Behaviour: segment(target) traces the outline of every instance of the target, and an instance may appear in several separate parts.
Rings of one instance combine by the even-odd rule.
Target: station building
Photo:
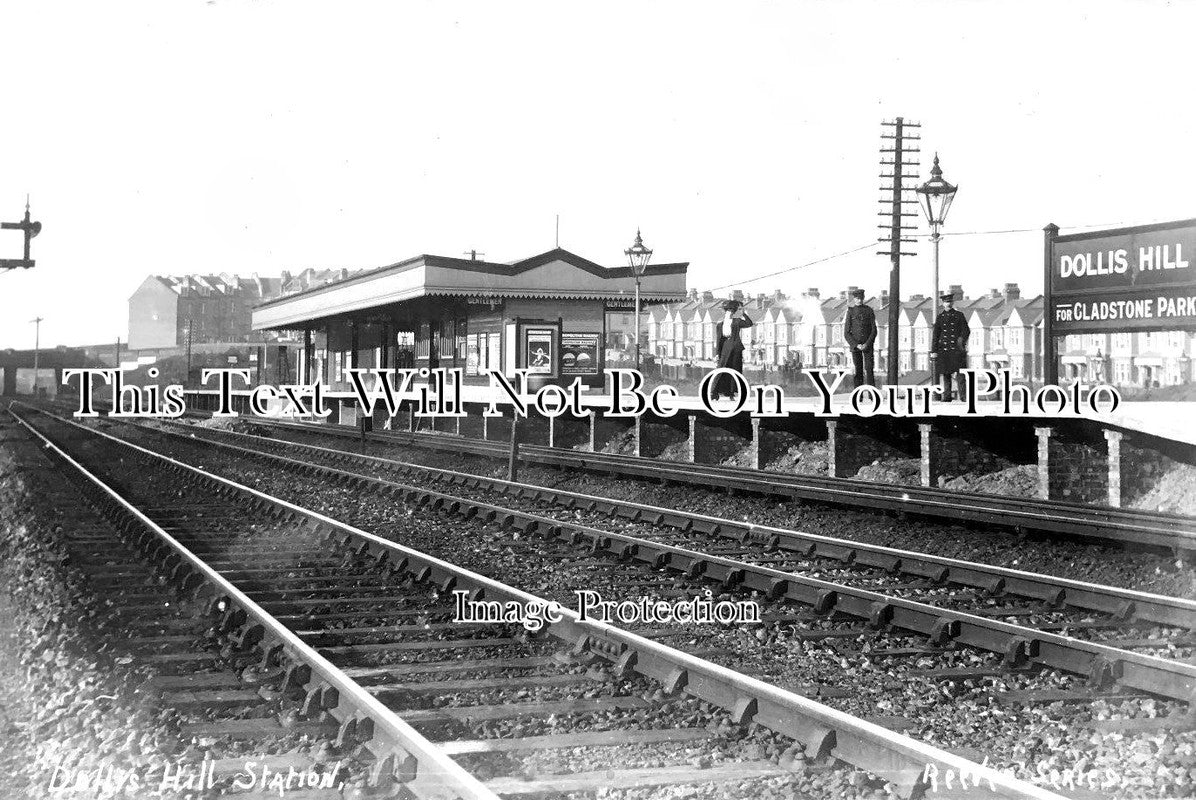
[[[533,382],[569,384],[579,377],[588,385],[602,386],[606,344],[613,327],[608,317],[622,318],[634,310],[635,278],[629,266],[604,267],[560,247],[510,264],[424,254],[334,283],[264,302],[252,310],[254,331],[298,332],[304,338],[299,380],[306,383],[318,381],[338,391],[350,389],[348,368],[461,368],[467,383],[489,383],[488,370],[499,370],[508,375],[525,368]],[[642,305],[682,300],[686,295],[687,263],[649,265],[639,282]]]

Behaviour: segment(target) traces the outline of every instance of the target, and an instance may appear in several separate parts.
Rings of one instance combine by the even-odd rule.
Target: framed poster
[[[600,366],[600,356],[601,334],[597,333],[561,333],[561,375],[566,376],[593,375],[598,374]]]
[[[479,338],[478,334],[468,334],[466,338],[466,357],[465,374],[468,376],[475,376],[479,374],[480,359],[479,358]]]
[[[530,375],[538,375],[551,376],[556,374],[556,354],[554,349],[555,339],[555,329],[551,328],[527,327],[524,331],[524,365]]]

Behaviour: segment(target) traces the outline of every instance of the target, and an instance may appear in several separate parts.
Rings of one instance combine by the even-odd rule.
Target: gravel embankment
[[[1185,464],[1176,464],[1160,476],[1154,486],[1131,504],[1133,508],[1196,516],[1196,466]]]
[[[135,696],[135,688],[147,675],[114,659],[94,636],[88,621],[96,617],[96,599],[90,595],[79,572],[69,567],[62,526],[54,520],[53,503],[28,470],[46,468],[30,445],[0,444],[0,506],[3,510],[0,550],[5,637],[1,640],[0,679],[4,708],[0,716],[6,746],[0,749],[6,798],[46,798],[56,767],[70,768],[88,762],[130,769],[154,760],[165,763],[180,745],[166,723]]]

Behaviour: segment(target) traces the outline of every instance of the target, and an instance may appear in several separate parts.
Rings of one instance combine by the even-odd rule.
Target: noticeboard
[[[1196,219],[1128,228],[1047,237],[1045,267],[1047,334],[1056,336],[1078,333],[1196,329]]]
[[[601,353],[601,333],[569,333],[561,333],[561,376],[591,376],[599,374]]]

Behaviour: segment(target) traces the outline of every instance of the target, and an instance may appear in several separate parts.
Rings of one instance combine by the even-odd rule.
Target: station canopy
[[[343,280],[279,298],[254,307],[253,330],[306,327],[309,323],[335,316],[355,314],[422,298],[447,297],[499,300],[505,298],[629,301],[635,297],[635,279],[629,266],[604,267],[559,247],[515,263],[500,263],[425,254]],[[685,299],[688,262],[650,265],[641,279],[642,302],[670,302]]]

